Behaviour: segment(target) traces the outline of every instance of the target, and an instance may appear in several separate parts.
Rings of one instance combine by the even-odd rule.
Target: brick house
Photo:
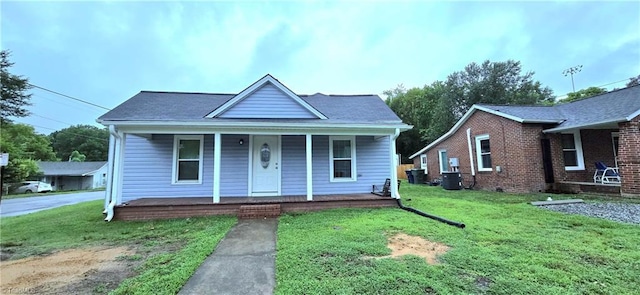
[[[411,156],[416,168],[424,169],[429,181],[440,178],[443,171],[461,171],[464,186],[487,190],[503,190],[509,192],[578,191],[595,191],[615,193],[625,196],[640,196],[640,86],[633,86],[570,103],[546,106],[475,105],[445,134]],[[595,165],[598,161],[619,169],[620,183],[603,184],[594,182]],[[457,158],[458,167],[450,167],[451,158]]]

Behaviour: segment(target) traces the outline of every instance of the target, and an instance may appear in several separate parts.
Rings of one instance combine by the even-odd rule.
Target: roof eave
[[[367,134],[371,133],[380,134],[393,134],[397,128],[402,132],[414,127],[401,122],[371,123],[335,123],[317,122],[306,124],[302,123],[270,122],[213,122],[153,121],[103,121],[102,124],[109,125],[113,125],[120,130],[130,133],[171,134],[186,133],[206,133],[221,132],[249,134],[264,132],[272,133],[281,131],[284,134],[300,134],[330,132],[353,132],[362,131]]]
[[[543,133],[557,133],[559,132],[572,130],[579,129],[585,129],[590,127],[594,127],[611,124],[616,124],[621,122],[625,122],[630,121],[626,118],[619,118],[617,119],[609,120],[590,123],[563,127],[563,126],[543,130]]]

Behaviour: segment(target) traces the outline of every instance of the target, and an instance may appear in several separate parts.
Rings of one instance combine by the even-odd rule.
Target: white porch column
[[[213,189],[213,203],[220,203],[220,182],[221,160],[221,135],[219,132],[214,134],[214,154]]]
[[[396,157],[396,139],[399,135],[399,131],[400,130],[396,129],[396,133],[392,135],[389,135],[389,141],[390,147],[389,145],[390,167],[390,176],[391,182],[390,189],[392,198],[399,198],[397,182],[398,181],[397,174],[397,165],[398,165]]]
[[[115,203],[118,205],[122,203],[122,198],[123,178],[124,162],[124,158],[126,139],[127,133],[118,132],[121,138],[119,141],[119,147],[118,152],[115,157],[117,158],[116,163],[118,164],[117,175],[116,198],[117,202]]]
[[[307,201],[312,201],[313,199],[312,168],[312,135],[310,134],[306,134],[306,179],[307,197]]]

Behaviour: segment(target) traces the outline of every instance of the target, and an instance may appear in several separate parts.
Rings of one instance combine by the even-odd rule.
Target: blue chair
[[[621,181],[619,173],[617,168],[608,167],[607,165],[602,162],[595,162],[596,170],[593,177],[595,183],[610,184],[614,183],[615,184],[619,184]]]

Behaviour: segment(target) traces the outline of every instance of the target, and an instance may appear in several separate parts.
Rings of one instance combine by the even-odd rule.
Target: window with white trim
[[[175,135],[174,139],[173,160],[172,183],[177,184],[202,184],[203,158],[203,135]]]
[[[330,181],[356,181],[356,155],[355,136],[331,136],[329,141],[330,163]]]
[[[480,135],[475,138],[476,142],[476,146],[477,162],[478,171],[492,171],[491,153],[489,135]]]
[[[426,154],[421,154],[420,157],[420,168],[425,170],[425,174],[427,174],[427,156]]]
[[[439,161],[440,173],[449,171],[449,167],[447,151],[445,150],[439,150],[438,153],[439,157]]]
[[[584,170],[584,161],[582,148],[580,135],[579,131],[574,133],[565,133],[561,134],[561,142],[563,150],[563,156],[564,160],[565,170]]]

